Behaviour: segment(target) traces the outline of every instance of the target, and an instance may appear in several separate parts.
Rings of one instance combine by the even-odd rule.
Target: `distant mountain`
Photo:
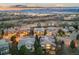
[[[13,8],[11,7],[16,8],[26,8],[28,6],[24,5],[13,5],[9,7]]]

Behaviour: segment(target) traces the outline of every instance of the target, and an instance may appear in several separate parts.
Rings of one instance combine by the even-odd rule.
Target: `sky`
[[[50,3],[46,4],[42,3],[43,4],[26,4],[29,6],[37,6],[50,7],[66,7],[75,6],[79,6],[79,3],[73,3],[75,4],[71,3]]]
[[[79,7],[79,3],[0,3],[0,6],[5,6],[18,5],[24,5],[32,7],[75,7],[73,6]]]

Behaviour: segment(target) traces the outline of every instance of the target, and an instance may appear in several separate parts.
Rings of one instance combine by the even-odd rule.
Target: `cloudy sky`
[[[79,3],[0,3],[0,6],[5,6],[18,5],[24,5],[32,7],[42,7],[40,6],[45,7],[72,7],[70,6],[75,7],[73,6],[79,7]]]
[[[75,4],[69,3],[50,3],[46,4],[42,3],[43,4],[26,4],[29,6],[38,6],[51,7],[66,7],[75,6],[79,6],[79,3],[73,3]]]

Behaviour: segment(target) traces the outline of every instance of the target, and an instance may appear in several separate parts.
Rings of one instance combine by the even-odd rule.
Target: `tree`
[[[58,54],[58,44],[59,46],[56,36],[54,37],[56,46],[55,53]]]
[[[78,29],[78,25],[73,25],[73,26],[77,31]]]
[[[34,46],[35,51],[34,49],[35,54],[39,55],[43,54],[43,52],[40,42],[40,38],[38,38],[37,34],[36,36]]]
[[[66,35],[65,34],[65,32],[63,30],[59,29],[58,32],[60,36]]]
[[[64,45],[64,41],[61,41],[61,45],[60,43],[61,47],[61,49],[62,49]]]
[[[4,32],[3,28],[1,31],[1,36],[3,39]]]
[[[28,49],[27,48],[25,45],[23,45],[20,47],[19,54],[21,55],[25,55],[30,54],[30,50]]]
[[[44,35],[48,34],[47,33],[47,30],[44,30]]]
[[[68,52],[65,51],[66,47],[65,46],[64,41],[61,41],[61,45],[60,43],[61,47],[61,51],[60,54],[66,54]]]
[[[30,31],[30,35],[34,35],[34,28],[31,28]]]
[[[16,40],[16,37],[17,36],[13,35],[10,40],[13,42],[17,41]]]
[[[14,36],[16,35],[12,36],[10,40],[11,40],[12,44],[11,42],[9,49],[11,54],[14,55],[18,54],[18,46],[17,48],[18,42],[16,40],[16,36]]]
[[[75,47],[75,43],[73,39],[70,44],[70,46],[73,50]]]
[[[77,40],[79,40],[79,33],[76,37]]]

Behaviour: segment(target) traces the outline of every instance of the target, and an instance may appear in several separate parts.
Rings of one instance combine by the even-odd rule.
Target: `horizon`
[[[23,5],[29,7],[79,7],[79,3],[0,3],[0,6],[3,7],[8,7],[16,5]]]

